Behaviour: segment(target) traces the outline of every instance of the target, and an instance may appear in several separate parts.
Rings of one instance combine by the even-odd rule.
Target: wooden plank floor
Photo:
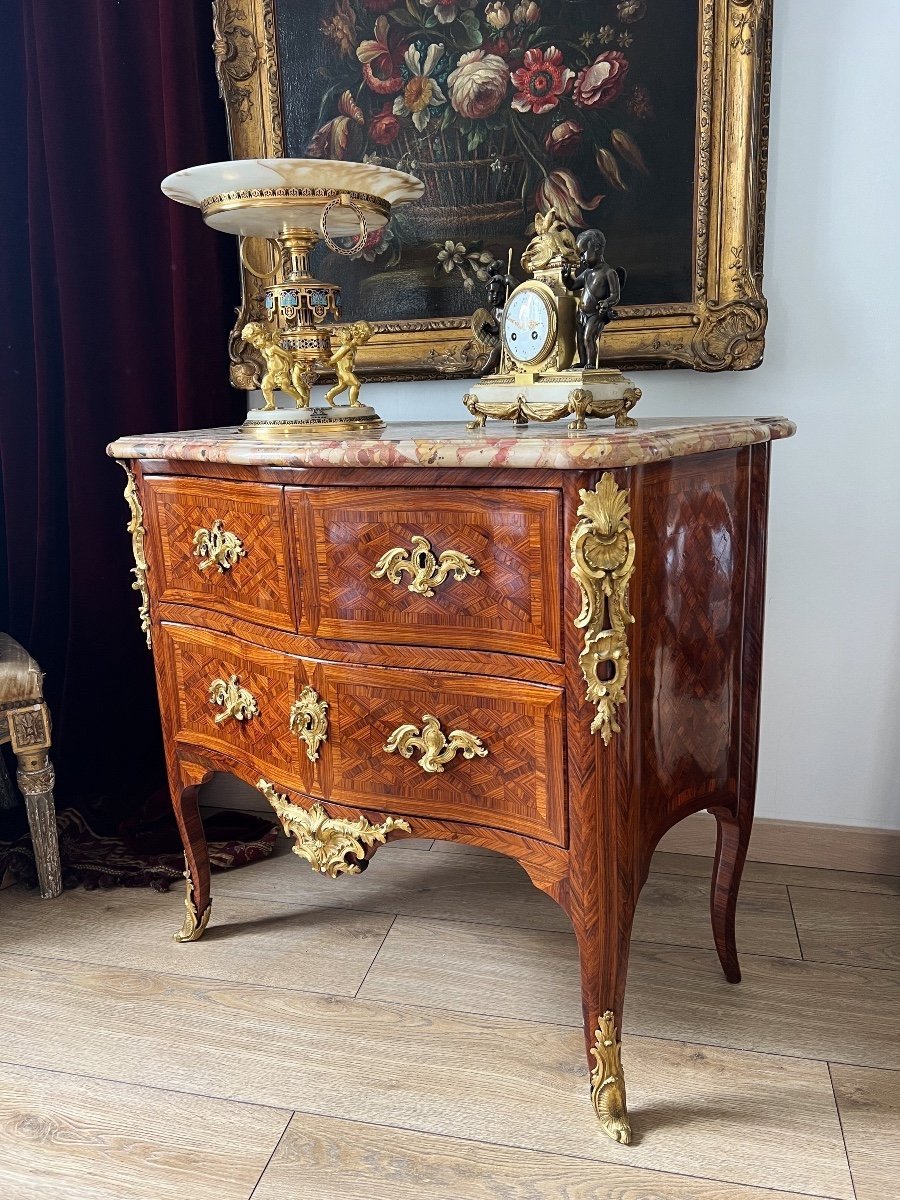
[[[709,858],[661,852],[642,896],[631,957],[623,1053],[635,1140],[626,1148],[600,1135],[587,1097],[575,942],[564,914],[513,863],[486,852],[425,842],[384,847],[362,877],[324,880],[290,854],[214,878],[214,919],[202,942],[179,947],[170,938],[182,919],[182,896],[145,890],[75,891],[47,903],[17,887],[0,892],[0,1199],[8,1200],[164,1200],[171,1196],[218,1200],[494,1200],[791,1200],[811,1196],[848,1200],[891,1200],[900,1171],[900,878],[751,863],[737,920],[745,982],[728,986],[718,967],[707,916]]]

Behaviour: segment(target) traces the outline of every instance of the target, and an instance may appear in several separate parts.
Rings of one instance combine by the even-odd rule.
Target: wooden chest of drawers
[[[513,855],[572,918],[580,952],[586,1043],[594,1106],[605,1130],[620,1142],[631,1138],[618,1045],[632,917],[653,849],[668,827],[703,807],[715,813],[720,833],[710,898],[713,930],[726,977],[739,980],[733,918],[752,819],[756,769],[769,443],[794,431],[784,419],[659,423],[605,433],[466,431],[463,426],[397,427],[376,438],[265,443],[231,430],[123,439],[109,449],[125,466],[142,620],[154,650],[171,790],[189,869],[187,916],[178,940],[199,938],[210,916],[209,862],[198,811],[197,788],[219,769],[260,787],[305,860],[326,875],[355,874],[387,837],[453,838]]]

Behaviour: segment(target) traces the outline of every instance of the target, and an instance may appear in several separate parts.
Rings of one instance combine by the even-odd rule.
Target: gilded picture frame
[[[741,370],[756,367],[762,360],[768,311],[762,287],[771,58],[772,0],[697,0],[696,105],[694,127],[692,266],[689,301],[629,304],[626,293],[617,319],[604,331],[603,362],[621,368],[687,367],[702,371]],[[213,0],[214,50],[216,69],[234,158],[276,157],[286,154],[282,71],[279,63],[278,0]],[[358,364],[368,377],[384,380],[465,377],[475,375],[487,349],[474,337],[469,316],[437,317],[412,311],[407,319],[372,320],[375,332]],[[259,363],[252,348],[241,340],[239,331],[251,316],[259,278],[272,266],[264,243],[246,243],[242,249],[242,299],[229,345],[231,382],[245,390],[259,385]],[[475,296],[472,310],[485,301]],[[423,4],[448,0],[418,0]]]

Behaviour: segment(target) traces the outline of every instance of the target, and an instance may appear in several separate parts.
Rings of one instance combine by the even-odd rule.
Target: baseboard
[[[759,818],[755,820],[747,859],[754,861],[886,875],[900,875],[900,831]],[[658,848],[667,852],[706,855],[714,854],[716,841],[715,819],[707,813],[697,813],[676,825],[664,836]]]

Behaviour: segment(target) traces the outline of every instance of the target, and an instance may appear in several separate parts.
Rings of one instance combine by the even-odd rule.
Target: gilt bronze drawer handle
[[[444,582],[451,573],[458,582],[469,576],[477,576],[481,571],[467,554],[453,550],[445,550],[437,558],[427,538],[417,535],[412,538],[412,552],[400,547],[391,549],[381,556],[371,574],[373,578],[387,578],[391,583],[402,584],[401,575],[405,571],[413,575],[407,591],[428,597],[434,596],[434,588]]]
[[[292,733],[305,742],[307,758],[313,762],[318,760],[319,746],[327,740],[327,702],[323,701],[312,687],[307,686],[301,692],[298,698],[291,707],[289,719],[289,727]]]
[[[384,844],[389,833],[396,830],[411,832],[411,826],[403,819],[388,817],[379,825],[373,825],[363,817],[353,820],[329,817],[322,805],[316,802],[307,810],[277,791],[270,782],[260,778],[257,787],[269,802],[279,819],[286,835],[295,837],[293,852],[310,863],[314,870],[335,879],[340,874],[359,874],[370,849],[377,843]]]
[[[448,739],[441,730],[439,721],[432,715],[424,714],[422,731],[412,724],[402,725],[391,733],[383,749],[388,753],[399,752],[403,758],[410,759],[417,748],[423,752],[417,763],[427,773],[439,773],[444,771],[444,764],[452,760],[458,751],[467,759],[488,756],[488,750],[477,736],[462,730],[452,730]]]
[[[202,573],[215,564],[221,574],[230,569],[247,553],[240,538],[236,534],[225,530],[222,520],[216,519],[209,530],[202,527],[196,530],[193,538],[194,556],[200,559],[199,568]]]
[[[226,680],[219,678],[212,681],[209,688],[209,703],[224,710],[215,717],[215,723],[220,724],[230,718],[240,721],[251,721],[259,712],[257,701],[249,690],[240,686],[239,677],[233,674]]]

